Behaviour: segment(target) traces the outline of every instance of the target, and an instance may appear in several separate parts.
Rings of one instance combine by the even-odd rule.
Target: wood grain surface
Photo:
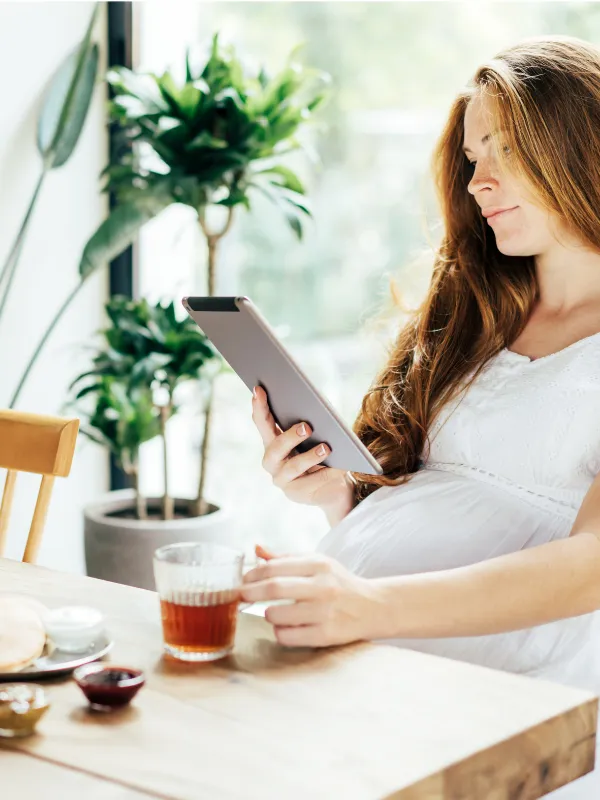
[[[96,606],[106,614],[108,629],[116,643],[110,661],[145,669],[148,681],[129,709],[109,715],[89,714],[82,694],[72,680],[47,682],[52,707],[34,737],[3,745],[42,759],[112,780],[122,786],[173,800],[339,798],[362,800],[393,797],[402,800],[496,800],[536,798],[593,769],[598,699],[588,692],[401,649],[365,644],[317,651],[281,648],[274,640],[269,624],[259,617],[241,614],[234,654],[218,663],[187,665],[163,657],[157,597],[154,593],[0,559],[0,591],[17,591],[33,596],[51,606],[77,602]]]
[[[31,758],[27,753],[13,752],[6,750],[0,751],[0,796],[17,800],[40,800],[40,798],[60,798],[60,800],[146,800],[150,795],[125,788],[109,780],[104,780],[73,769]]]

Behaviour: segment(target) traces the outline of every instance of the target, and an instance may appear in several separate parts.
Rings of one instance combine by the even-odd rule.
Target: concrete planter
[[[188,517],[166,521],[158,519],[140,520],[110,515],[134,507],[135,499],[133,490],[126,489],[108,493],[84,508],[84,538],[86,569],[89,576],[146,589],[154,590],[153,563],[153,553],[157,548],[168,544],[187,541],[194,542],[212,541],[234,547],[238,546],[232,515],[228,511],[212,505],[213,511],[201,517]],[[148,500],[148,510],[160,508],[160,500],[152,498]],[[185,505],[187,501],[175,499],[175,507]]]

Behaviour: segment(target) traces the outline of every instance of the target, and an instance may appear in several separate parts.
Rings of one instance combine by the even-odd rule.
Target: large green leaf
[[[116,92],[137,98],[145,104],[148,114],[168,113],[169,107],[165,102],[158,87],[156,77],[153,73],[145,74],[138,74],[125,67],[113,67],[107,72],[106,79]]]
[[[149,111],[147,106],[140,98],[129,95],[121,95],[114,100],[114,106],[122,109],[123,115],[133,120],[142,118],[148,115]]]
[[[98,63],[98,46],[90,40],[99,7],[98,2],[94,9],[85,37],[75,51],[69,55],[55,75],[51,83],[43,105],[38,122],[37,145],[46,167],[50,169],[62,166],[71,155],[77,143],[89,109],[95,85]]]
[[[83,281],[99,268],[116,258],[128,246],[132,243],[143,225],[156,216],[173,201],[170,197],[151,198],[152,202],[125,203],[117,207],[99,227],[86,244],[79,265],[80,275]]]

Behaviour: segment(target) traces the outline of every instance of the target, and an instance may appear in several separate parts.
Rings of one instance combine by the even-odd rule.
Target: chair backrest
[[[40,545],[55,477],[67,477],[70,471],[74,453],[79,425],[79,419],[68,419],[2,409],[0,413],[0,468],[7,471],[0,509],[0,557],[4,552],[17,472],[27,472],[43,475],[23,556],[25,562],[35,562]]]

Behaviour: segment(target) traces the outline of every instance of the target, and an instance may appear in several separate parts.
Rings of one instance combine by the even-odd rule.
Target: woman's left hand
[[[265,618],[273,624],[277,640],[281,645],[321,647],[343,644],[371,638],[373,617],[379,617],[380,600],[375,590],[375,583],[350,572],[334,559],[318,554],[296,557],[274,557],[257,547],[257,554],[270,559],[246,573],[242,590],[242,600],[249,602],[272,600],[294,600],[291,604],[273,605],[266,609]]]

